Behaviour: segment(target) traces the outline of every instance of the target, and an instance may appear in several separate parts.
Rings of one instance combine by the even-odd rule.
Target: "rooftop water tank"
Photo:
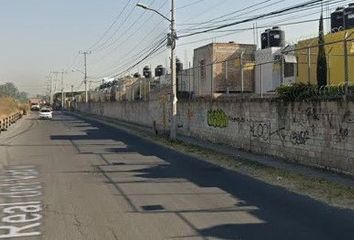
[[[344,11],[344,23],[345,29],[349,29],[354,28],[354,3],[351,3]]]
[[[166,67],[165,69],[162,65],[158,65],[155,69],[155,76],[158,77],[166,75]]]
[[[262,49],[264,49],[274,47],[284,47],[285,45],[285,32],[278,27],[274,27],[271,29],[267,29],[261,36]]]
[[[152,73],[150,67],[149,66],[145,66],[143,69],[143,76],[146,78],[151,78],[152,77]]]
[[[342,7],[338,7],[331,15],[331,28],[332,32],[336,32],[344,29],[344,8]]]
[[[270,29],[268,29],[266,30],[261,35],[261,48],[264,49],[269,48],[269,33]]]
[[[136,78],[141,78],[140,72],[139,74],[138,72],[134,74],[133,77]]]
[[[180,72],[183,71],[183,63],[179,60],[181,59],[176,58],[176,70],[178,74]]]
[[[269,43],[270,47],[284,47],[285,45],[285,32],[278,27],[274,27],[270,30],[269,35]]]

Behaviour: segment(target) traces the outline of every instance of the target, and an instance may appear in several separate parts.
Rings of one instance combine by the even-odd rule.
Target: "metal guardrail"
[[[1,116],[0,119],[0,132],[3,131],[7,131],[7,130],[11,125],[16,123],[18,120],[22,118],[23,114],[22,110],[17,112],[13,113],[6,116]]]

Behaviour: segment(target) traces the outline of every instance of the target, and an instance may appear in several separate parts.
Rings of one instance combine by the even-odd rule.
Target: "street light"
[[[156,10],[150,8],[144,4],[140,3],[136,4],[136,6],[142,8],[146,10],[155,12],[163,18],[170,22],[171,26],[170,30],[171,30],[170,36],[171,44],[171,101],[171,117],[170,136],[170,140],[176,140],[177,110],[177,106],[178,98],[177,100],[176,77],[176,33],[175,10],[175,0],[171,0],[171,18],[169,18],[165,16]]]
[[[172,17],[171,16],[171,19],[170,19],[158,11],[154,9],[150,8],[146,5],[142,3],[137,3],[136,6],[144,9],[145,10],[152,11],[156,13],[166,20],[170,22],[172,22],[172,19],[171,21]]]
[[[143,9],[147,10],[148,8],[145,4],[141,3],[137,3],[136,6],[139,7],[143,8]]]

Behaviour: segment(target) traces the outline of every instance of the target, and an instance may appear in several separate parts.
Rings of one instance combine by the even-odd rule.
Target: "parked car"
[[[39,114],[39,118],[42,119],[52,119],[52,110],[48,108],[42,108],[41,110],[40,108]]]

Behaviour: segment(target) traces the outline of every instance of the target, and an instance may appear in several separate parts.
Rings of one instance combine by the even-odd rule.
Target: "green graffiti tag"
[[[224,128],[228,127],[229,123],[229,119],[227,115],[220,109],[216,110],[210,110],[209,109],[207,118],[208,122],[208,125],[211,127],[220,128]]]

